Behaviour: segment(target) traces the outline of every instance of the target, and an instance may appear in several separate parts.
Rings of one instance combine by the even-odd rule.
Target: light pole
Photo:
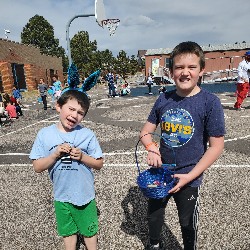
[[[5,33],[5,38],[8,39],[8,35],[10,32],[10,30],[4,29]]]
[[[81,15],[77,15],[71,18],[67,24],[66,29],[66,35],[67,47],[68,53],[69,67],[72,63],[71,52],[70,44],[69,33],[69,29],[71,22],[75,19],[79,17],[86,17],[95,16],[95,14],[85,14]]]

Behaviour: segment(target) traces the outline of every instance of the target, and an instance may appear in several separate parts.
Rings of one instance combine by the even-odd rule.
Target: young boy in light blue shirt
[[[44,128],[39,131],[30,153],[30,157],[33,161],[34,170],[39,173],[48,170],[50,178],[53,183],[54,202],[57,224],[58,234],[63,237],[66,250],[75,249],[78,233],[82,234],[88,250],[97,250],[97,238],[98,224],[97,211],[95,199],[94,178],[92,169],[101,169],[103,165],[103,157],[101,148],[93,131],[80,125],[88,111],[90,103],[86,94],[76,90],[67,90],[59,99],[56,105],[56,109],[59,114],[59,123]]]

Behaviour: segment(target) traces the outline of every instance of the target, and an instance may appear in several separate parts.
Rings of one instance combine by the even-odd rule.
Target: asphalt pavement
[[[134,155],[139,133],[158,95],[145,95],[147,88],[141,95],[133,96],[107,98],[107,89],[99,87],[92,89],[89,93],[91,97],[91,107],[83,124],[95,131],[104,153],[105,159],[105,167],[99,171],[95,171],[96,197],[100,214],[99,218],[100,228],[98,235],[98,245],[100,250],[143,250],[148,241],[147,234],[148,230],[146,218],[146,199],[141,193],[136,184],[137,171]],[[57,237],[53,206],[52,187],[46,171],[40,174],[34,173],[28,155],[37,133],[41,128],[57,122],[58,118],[56,111],[51,109],[44,111],[41,105],[36,100],[28,99],[22,101],[26,107],[23,111],[24,115],[7,126],[0,128],[0,190],[1,200],[0,249],[27,250],[63,250],[62,238]],[[226,124],[225,149],[221,156],[206,172],[200,195],[200,216],[198,241],[199,245],[198,249],[205,250],[250,250],[249,194],[250,190],[250,161],[249,157],[250,143],[250,128],[249,124],[250,110],[250,98],[246,99],[243,106],[247,108],[243,111],[236,111],[233,107],[236,98],[231,92],[217,93],[224,108]],[[169,250],[179,250],[183,248],[175,205],[172,200],[166,211],[165,222],[162,236]],[[139,145],[138,152],[141,168],[146,169],[145,159],[146,153],[143,147]]]

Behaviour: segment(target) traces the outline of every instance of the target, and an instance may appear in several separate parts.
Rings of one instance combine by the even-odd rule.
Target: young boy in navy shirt
[[[162,93],[156,101],[145,124],[140,133],[142,143],[148,151],[147,162],[149,165],[157,168],[161,167],[162,163],[172,163],[173,159],[173,152],[170,146],[174,149],[176,160],[176,167],[174,176],[177,180],[176,185],[169,191],[169,195],[161,199],[149,199],[148,204],[149,244],[147,249],[152,250],[156,250],[165,249],[163,243],[160,239],[161,232],[164,221],[164,217],[165,209],[170,198],[173,197],[177,207],[181,229],[184,247],[185,250],[193,250],[197,249],[197,226],[198,224],[199,192],[203,177],[203,172],[213,164],[222,153],[224,146],[225,123],[224,120],[223,108],[218,97],[211,93],[199,87],[198,84],[203,74],[205,67],[205,56],[200,46],[194,42],[183,42],[176,46],[172,52],[170,58],[170,72],[176,84],[176,90]],[[153,142],[151,133],[155,131],[158,125],[160,126],[162,139],[159,147]]]

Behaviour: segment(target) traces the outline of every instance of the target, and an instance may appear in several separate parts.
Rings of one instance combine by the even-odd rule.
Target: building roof
[[[215,45],[211,45],[201,46],[204,52],[219,51],[239,50],[246,49],[250,49],[250,43],[236,43],[234,44],[229,44]],[[148,49],[145,55],[156,55],[169,54],[172,52],[173,48],[159,48],[157,49]]]
[[[137,56],[141,58],[142,57],[144,57],[147,51],[148,50],[138,50],[138,52]]]

